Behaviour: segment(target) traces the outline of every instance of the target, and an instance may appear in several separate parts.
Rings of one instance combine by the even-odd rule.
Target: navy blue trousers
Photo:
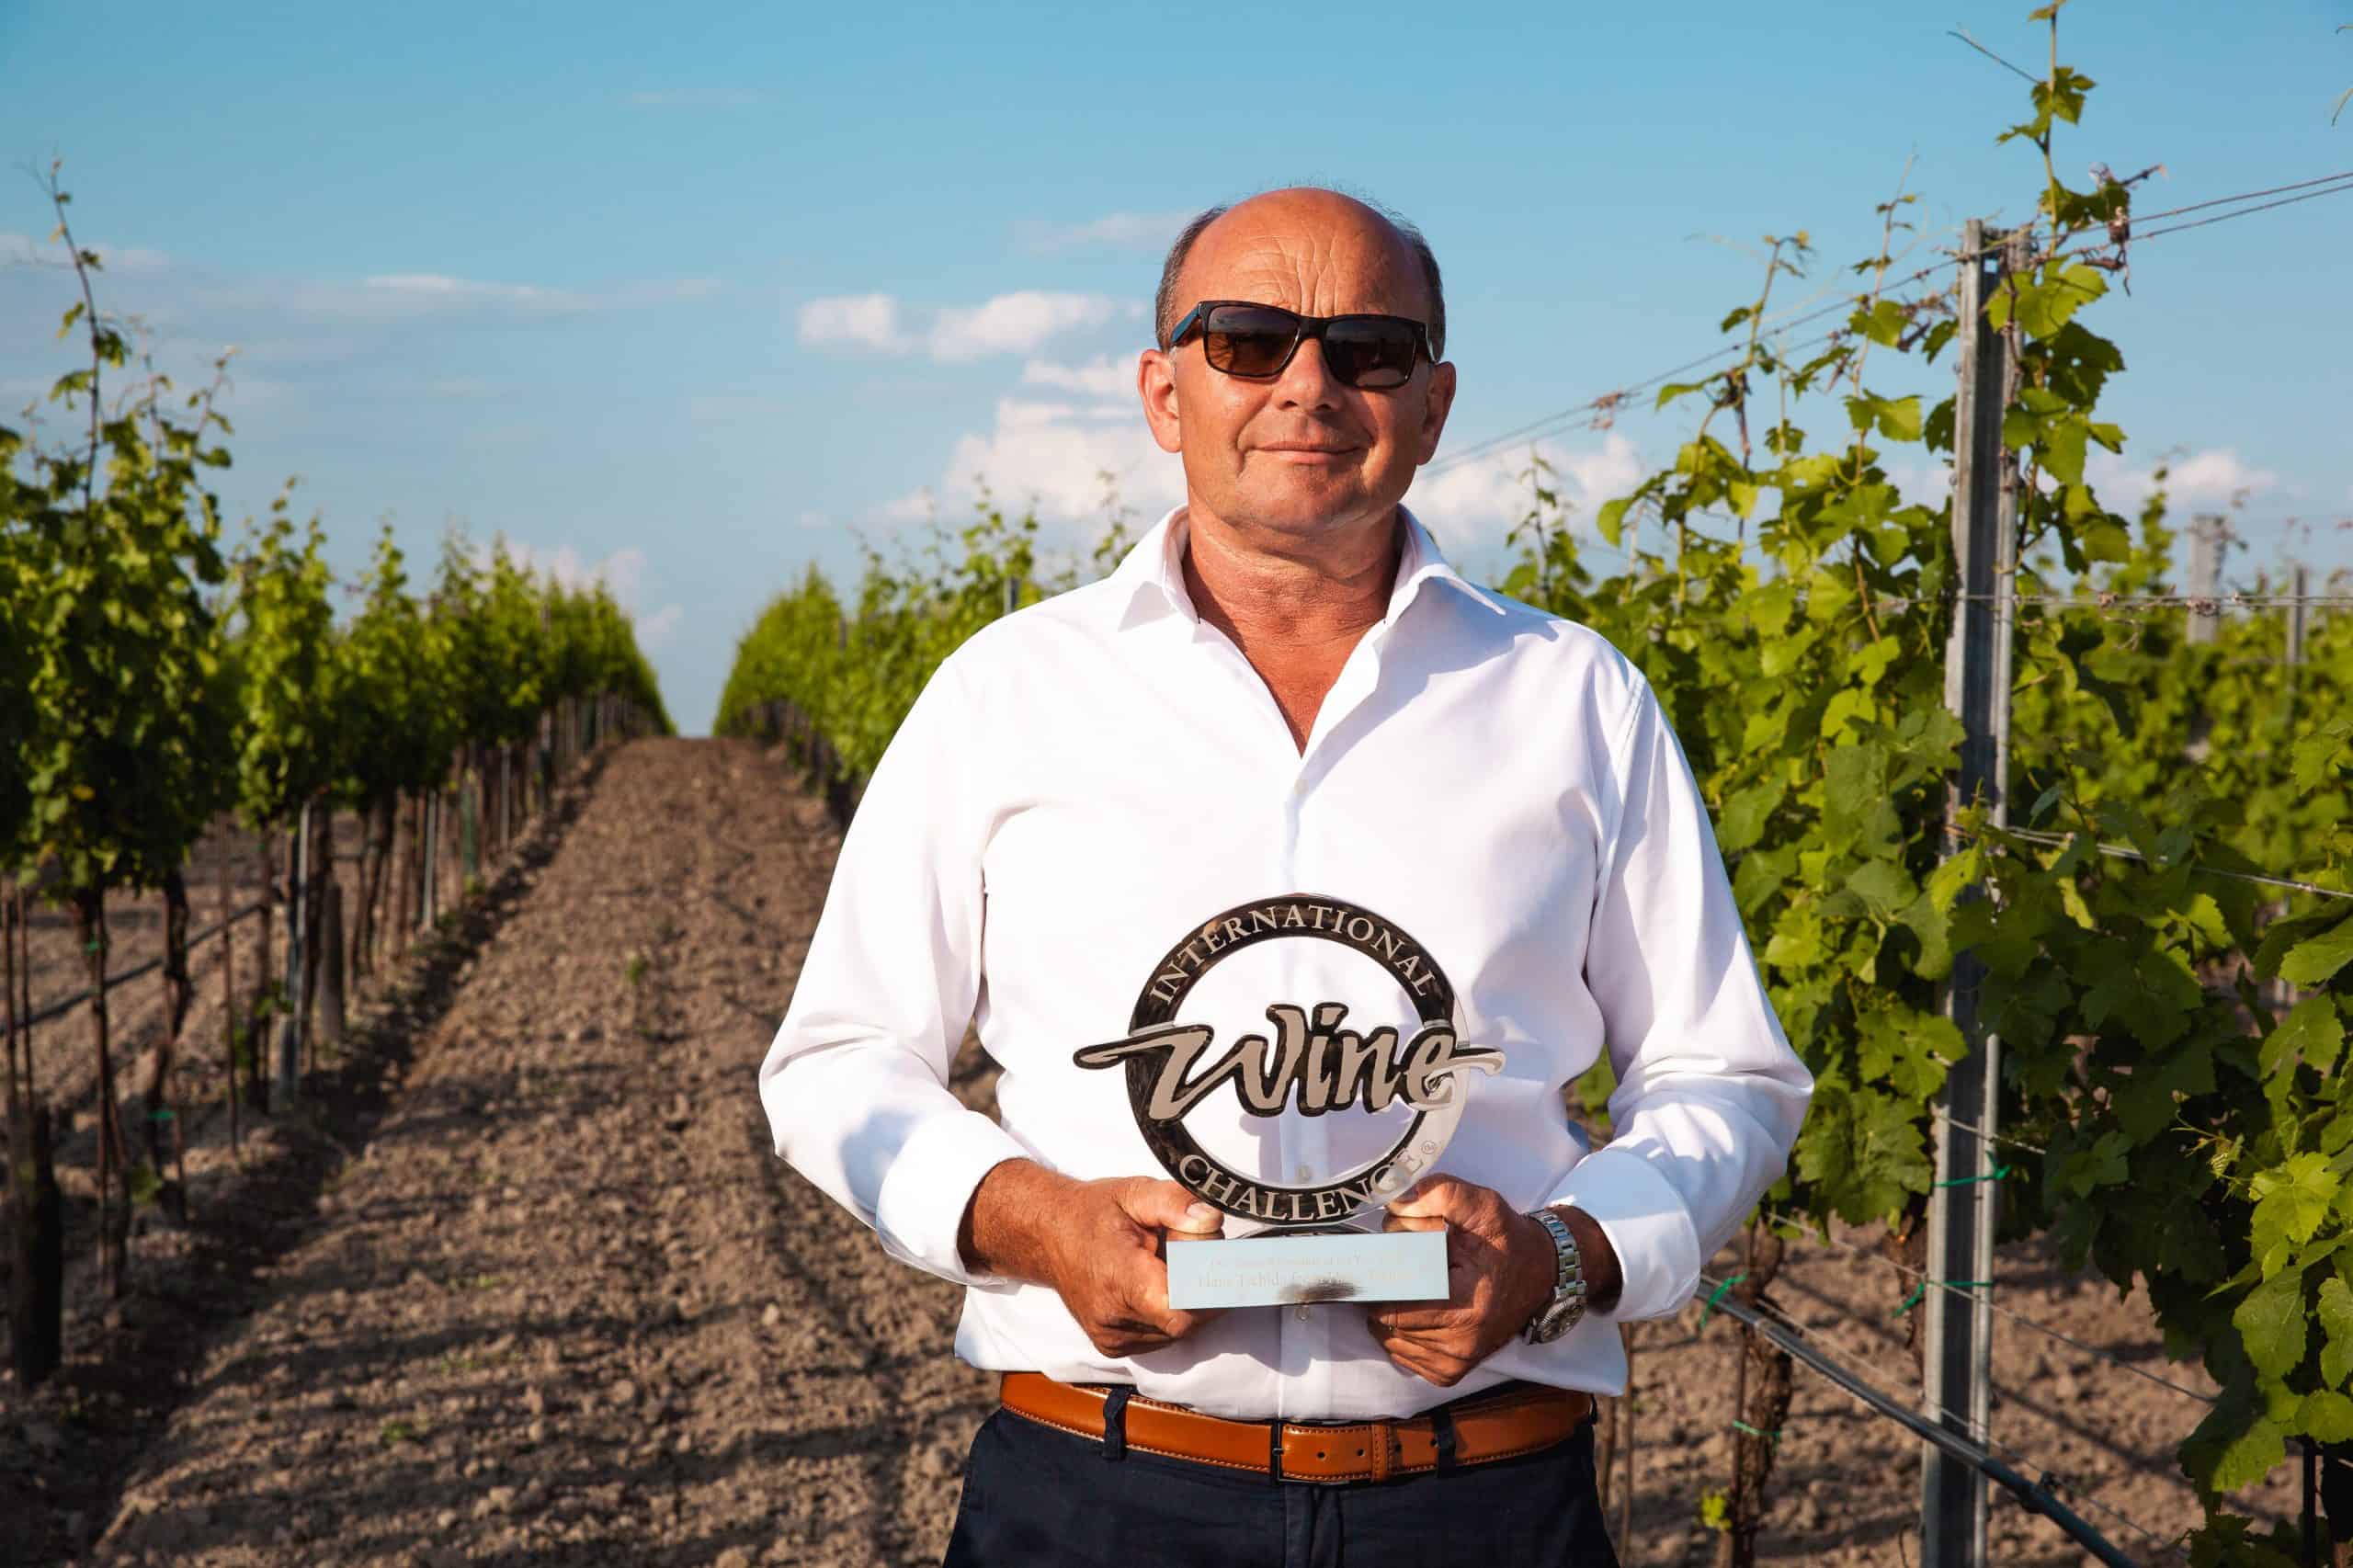
[[[1115,1459],[1106,1444],[1064,1433],[1000,1407],[983,1426],[969,1454],[962,1499],[943,1568],[1618,1568],[1596,1492],[1591,1420],[1561,1445],[1513,1459],[1391,1480],[1336,1484],[1285,1482],[1131,1450]]]

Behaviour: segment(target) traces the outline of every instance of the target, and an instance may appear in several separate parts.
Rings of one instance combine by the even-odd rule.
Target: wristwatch
[[[1535,1210],[1530,1216],[1549,1232],[1556,1249],[1556,1283],[1551,1301],[1524,1326],[1523,1338],[1530,1344],[1549,1343],[1563,1335],[1582,1319],[1586,1310],[1586,1290],[1578,1245],[1565,1223],[1549,1209]]]

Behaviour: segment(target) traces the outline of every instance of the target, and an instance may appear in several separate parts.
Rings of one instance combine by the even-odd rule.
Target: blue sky
[[[1097,468],[1146,516],[1176,494],[1126,390],[1165,239],[1186,212],[1274,183],[1334,180],[1378,197],[1420,222],[1448,269],[1456,449],[1706,351],[1719,316],[1754,291],[1758,235],[1810,230],[1822,298],[1876,242],[1874,213],[1911,159],[1924,265],[1965,216],[2022,216],[2036,188],[2033,154],[1993,136],[2022,113],[2024,84],[1946,34],[1954,26],[2032,70],[2046,48],[2023,0],[1609,7],[848,7],[414,5],[400,9],[0,1],[0,404],[12,415],[65,364],[51,333],[71,279],[40,262],[50,218],[28,169],[62,154],[79,237],[112,254],[102,302],[150,321],[158,361],[180,379],[236,343],[234,468],[222,487],[233,517],[260,513],[290,472],[327,524],[337,567],[356,572],[382,517],[426,559],[450,518],[568,574],[602,570],[636,615],[682,729],[705,729],[737,634],[808,561],[852,575],[860,536],[881,543],[966,508],[975,471],[1075,544],[1099,528]],[[2292,551],[2325,568],[2352,562],[2353,193],[2153,241],[2134,256],[2133,294],[2098,308],[2131,367],[2106,406],[2132,441],[2108,477],[2122,500],[2156,454],[2176,449],[2193,507],[2244,493],[2237,576]],[[2099,81],[2084,127],[2061,142],[2062,174],[2164,164],[2144,211],[2353,168],[2353,119],[2327,119],[2353,71],[2353,0],[2278,0],[2235,6],[2081,0],[2066,11],[2062,55]],[[1583,516],[1672,449],[1688,421],[1672,412],[1551,440]],[[1467,569],[1496,567],[1512,498],[1502,460],[1456,470],[1411,496]]]

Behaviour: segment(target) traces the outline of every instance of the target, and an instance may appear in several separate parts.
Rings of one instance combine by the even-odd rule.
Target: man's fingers
[[[1399,1217],[1447,1219],[1456,1215],[1466,1204],[1466,1196],[1480,1190],[1454,1176],[1434,1171],[1425,1176],[1386,1206],[1389,1215]]]
[[[1097,1349],[1108,1356],[1126,1357],[1163,1348],[1173,1342],[1170,1336],[1138,1325],[1134,1328],[1120,1327],[1104,1329],[1090,1338]]]
[[[1090,1337],[1097,1348],[1109,1355],[1128,1356],[1163,1348],[1193,1334],[1222,1314],[1220,1311],[1184,1312],[1164,1309],[1155,1312],[1144,1309],[1098,1324]]]
[[[1438,1386],[1448,1386],[1461,1380],[1463,1369],[1459,1361],[1433,1353],[1428,1348],[1410,1340],[1396,1339],[1386,1342],[1384,1346],[1392,1364],[1402,1370]]]
[[[1367,1322],[1377,1336],[1389,1335],[1417,1338],[1431,1338],[1470,1334],[1475,1326],[1465,1308],[1447,1302],[1392,1303],[1376,1313],[1368,1313]]]
[[[1219,1310],[1212,1309],[1195,1312],[1171,1311],[1162,1321],[1165,1331],[1173,1340],[1188,1336],[1222,1314]]]
[[[1215,1234],[1222,1227],[1222,1216],[1214,1207],[1195,1199],[1190,1192],[1174,1181],[1136,1177],[1119,1197],[1120,1205],[1138,1224],[1193,1235]]]
[[[1185,1311],[1174,1309],[1169,1302],[1165,1268],[1155,1262],[1140,1271],[1131,1284],[1127,1306],[1122,1320],[1172,1339],[1182,1338],[1220,1315],[1218,1310]]]

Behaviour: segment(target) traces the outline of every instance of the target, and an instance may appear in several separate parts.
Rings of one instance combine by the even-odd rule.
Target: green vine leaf
[[[2339,1056],[2345,1040],[2345,1027],[2333,998],[2317,994],[2300,1003],[2285,1016],[2264,1040],[2257,1059],[2267,1078],[2300,1060],[2325,1075]]]
[[[2353,913],[2342,917],[2331,929],[2302,940],[2279,960],[2278,976],[2291,984],[2313,987],[2328,982],[2353,959]]]
[[[2232,1324],[2238,1329],[2245,1354],[2258,1371],[2273,1379],[2285,1379],[2304,1356],[2308,1329],[2301,1270],[2273,1274],[2252,1290],[2232,1314]]]
[[[2344,1387],[2353,1377],[2353,1290],[2341,1276],[2332,1275],[2325,1278],[2319,1290],[2317,1318],[2326,1338],[2319,1364],[2323,1381],[2333,1387]]]
[[[2324,1153],[2309,1152],[2293,1155],[2280,1166],[2256,1174],[2249,1186],[2256,1200],[2252,1220],[2252,1240],[2262,1276],[2269,1279],[2287,1265],[2294,1250],[2314,1235],[2339,1193],[2341,1178]],[[2300,1282],[2294,1299],[2301,1325],[2302,1300]],[[2298,1339],[2297,1356],[2301,1357],[2302,1341]],[[2267,1365],[2258,1356],[2257,1366]]]

